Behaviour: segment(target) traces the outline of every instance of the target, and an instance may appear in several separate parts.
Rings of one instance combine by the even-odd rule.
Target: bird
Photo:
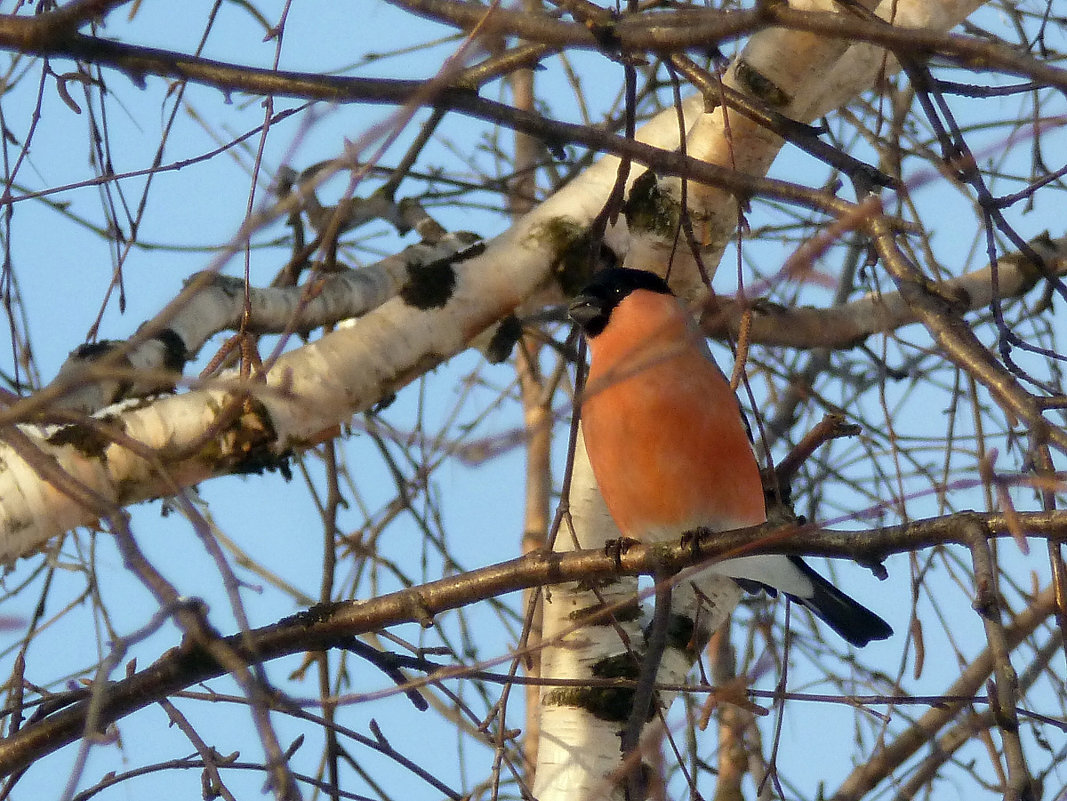
[[[748,429],[740,404],[687,309],[657,274],[643,270],[611,266],[598,272],[569,305],[569,314],[583,332],[590,352],[590,364],[581,403],[581,424],[592,472],[611,516],[623,537],[646,542],[671,540],[697,528],[723,531],[762,524],[767,520],[766,497]],[[890,624],[840,590],[796,556],[769,554],[734,558],[718,562],[709,569],[733,579],[746,591],[780,592],[811,611],[848,642],[857,647],[892,636]]]

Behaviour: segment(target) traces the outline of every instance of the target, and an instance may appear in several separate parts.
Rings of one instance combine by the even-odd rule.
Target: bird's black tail
[[[814,590],[812,597],[806,598],[789,595],[790,599],[806,607],[847,641],[859,648],[874,640],[882,640],[892,635],[893,631],[887,622],[837,588],[811,568],[800,557],[789,557],[811,582]]]

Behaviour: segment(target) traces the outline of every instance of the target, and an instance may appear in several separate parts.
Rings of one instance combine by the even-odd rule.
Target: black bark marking
[[[452,297],[456,284],[455,269],[450,261],[440,261],[423,266],[408,265],[409,280],[400,291],[400,296],[408,305],[421,310],[426,310],[444,307]]]

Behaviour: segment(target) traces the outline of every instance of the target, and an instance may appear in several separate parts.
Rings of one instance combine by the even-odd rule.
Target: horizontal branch
[[[804,306],[786,307],[757,301],[746,304],[733,298],[719,296],[710,299],[701,314],[701,326],[708,336],[721,339],[738,336],[745,313],[750,312],[751,329],[745,334],[750,342],[766,345],[800,348],[846,348],[854,346],[873,334],[891,331],[920,321],[916,312],[899,291],[867,295],[855,301],[831,308]],[[993,301],[992,267],[988,266],[936,284],[939,294],[953,299],[957,309],[970,311],[987,308]],[[998,296],[1001,300],[1024,295],[1046,276],[1023,254],[1013,253],[999,259],[997,263]],[[1067,276],[1067,237],[1052,239],[1046,236],[1033,240],[1030,245],[1044,261],[1050,275]]]
[[[759,3],[755,8],[725,11],[710,9],[657,10],[655,14],[632,14],[585,24],[573,23],[520,11],[489,7],[464,0],[393,0],[394,4],[412,12],[466,30],[514,36],[555,47],[588,48],[624,52],[675,52],[707,48],[771,26],[819,34],[826,37],[873,44],[892,50],[901,49],[912,55],[940,55],[983,70],[996,69],[1011,74],[1026,76],[1055,87],[1067,88],[1067,72],[1033,57],[983,39],[941,32],[930,28],[896,26],[850,15],[800,10],[783,3]]]
[[[52,408],[89,413],[126,398],[146,396],[174,386],[176,374],[210,336],[225,330],[236,330],[243,318],[246,290],[242,281],[207,272],[190,280],[201,286],[161,332],[123,351],[121,362],[97,373],[92,368],[125,343],[113,341],[75,350],[59,372],[55,382],[71,388],[61,391]],[[455,257],[472,242],[461,235],[449,235],[437,246],[415,245],[375,265],[326,275],[316,282],[311,293],[307,287],[248,288],[252,308],[246,327],[257,334],[303,331],[361,316],[396,294],[418,268]],[[919,321],[900,292],[867,295],[843,306],[824,308],[809,306],[787,307],[759,301],[746,304],[732,297],[714,296],[707,301],[701,316],[701,327],[710,338],[738,337],[746,311],[750,314],[749,343],[798,348],[849,348],[875,333],[888,332]],[[961,310],[987,309],[993,300],[992,267],[986,267],[937,284],[941,294],[956,299]],[[997,263],[999,299],[1023,296],[1045,276],[1023,255],[1015,252],[1001,258]],[[1055,277],[1067,275],[1067,236],[1056,239],[1041,237],[1029,243]]]
[[[753,10],[703,10],[661,11],[646,15],[630,15],[597,27],[502,8],[452,0],[408,0],[399,5],[410,11],[470,30],[476,27],[485,34],[520,35],[525,41],[551,46],[630,52],[677,52],[697,48],[703,51],[770,26],[806,31],[837,39],[866,42],[890,49],[902,49],[911,54],[939,54],[969,65],[1027,77],[1050,86],[1067,89],[1067,71],[990,41],[917,27],[900,27],[840,14],[799,11],[782,4],[761,4]],[[138,46],[72,32],[65,17],[60,25],[53,16],[61,11],[35,16],[0,15],[0,49],[49,57],[65,57],[116,68],[140,83],[148,75],[184,80],[232,92],[344,103],[355,102],[404,104],[423,93],[425,81],[348,77],[260,68],[199,57],[175,51]],[[509,127],[509,106],[479,98],[467,87],[453,86],[439,89],[426,104],[487,119]]]
[[[766,525],[727,532],[703,532],[695,543],[641,545],[636,543],[619,553],[598,551],[541,552],[364,601],[350,601],[319,605],[271,626],[224,638],[225,648],[250,664],[301,652],[344,646],[355,636],[414,621],[427,626],[441,613],[508,593],[537,586],[644,574],[676,572],[726,558],[769,552],[854,559],[872,565],[891,554],[951,543],[970,543],[977,536],[999,537],[1023,535],[1067,542],[1067,511],[1008,514],[967,512],[863,531],[839,531]],[[226,671],[200,646],[187,641],[141,672],[105,687],[103,698],[95,699],[95,720],[102,727],[195,683],[222,675]],[[0,742],[0,776],[9,774],[81,737],[90,703],[87,690],[49,698],[48,705],[71,704],[30,724]]]

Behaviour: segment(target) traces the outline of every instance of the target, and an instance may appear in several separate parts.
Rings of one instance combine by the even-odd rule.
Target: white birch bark
[[[172,388],[185,363],[194,358],[209,338],[220,332],[239,329],[245,310],[246,285],[242,279],[206,271],[193,275],[186,283],[191,295],[165,324],[153,326],[154,333],[144,339],[127,342],[109,341],[75,349],[61,368],[51,388],[59,394],[51,407],[88,414],[124,399],[141,397]],[[314,276],[306,286],[247,288],[249,311],[246,330],[253,334],[308,331],[346,319],[361,317],[385,303],[421,270],[432,269],[435,264],[464,260],[464,252],[476,247],[479,239],[472,233],[445,234],[438,242],[416,244],[371,266]]]
[[[796,31],[769,29],[755,34],[732,64],[723,82],[799,121],[808,122],[870,87],[884,65],[884,50],[868,46],[854,46]],[[568,696],[547,690],[542,695],[541,748],[535,787],[537,801],[618,801],[625,797],[624,786],[617,782],[623,758],[619,735],[626,722],[609,721],[573,694],[569,704],[554,703]],[[665,273],[669,263],[672,286],[683,298],[698,299],[706,294],[697,262],[684,240],[677,240],[677,222],[682,196],[680,179],[664,178],[642,188],[649,196],[638,200],[657,212],[642,214],[631,198],[630,208],[639,212],[629,218],[630,245],[625,262],[628,266]],[[700,115],[685,137],[688,155],[755,175],[764,175],[783,144],[778,136],[721,107]],[[687,210],[703,248],[700,257],[708,276],[712,275],[738,222],[738,201],[726,192],[689,181],[686,188]],[[560,648],[547,647],[543,654],[543,676],[572,679],[595,676],[594,667],[618,652],[619,638],[593,636],[593,626],[565,635]],[[578,542],[594,545],[616,534],[605,514],[589,498],[598,497],[591,471],[584,466],[584,452],[577,453],[571,494]],[[881,15],[941,29],[953,27],[981,3],[888,0],[877,8]],[[589,606],[588,599],[572,590],[544,606],[543,630],[544,642],[573,626],[570,614]],[[684,650],[668,649],[656,681],[677,683],[688,671],[699,648],[686,659]],[[708,622],[719,625],[740,597],[735,585],[731,597],[718,577],[710,577],[707,590],[718,600]],[[795,0],[789,4],[802,8],[837,11],[838,5],[820,0]],[[687,600],[688,592],[671,599],[673,615],[693,614],[677,606]],[[702,647],[707,638],[698,635],[692,641]],[[644,639],[631,637],[640,652]],[[670,698],[660,696],[659,702],[668,708]],[[662,215],[662,209],[672,207],[679,211]],[[566,536],[559,537],[560,545],[566,547]]]
[[[17,424],[30,444],[0,443],[0,560],[9,561],[38,549],[63,530],[96,522],[98,513],[42,477],[41,458],[75,479],[106,504],[122,506],[166,494],[218,474],[267,466],[291,448],[301,448],[464,348],[492,324],[547,286],[553,266],[602,206],[615,181],[618,159],[607,156],[449,274],[456,280],[440,306],[420,308],[389,292],[388,300],[375,299],[356,323],[280,357],[261,384],[217,383],[187,393],[103,410],[95,419],[121,434],[115,440],[82,423],[50,428]],[[883,51],[870,46],[814,41],[807,34],[771,30],[755,35],[741,57],[750,71],[743,82],[737,80],[737,61],[728,78],[746,90],[760,74],[788,100],[776,106],[803,121],[814,119],[868,87],[883,66]],[[600,720],[546,688],[542,695],[542,746],[536,786],[540,801],[617,798],[620,790],[611,780],[619,764],[618,722]],[[571,612],[590,606],[587,592],[552,587],[553,602],[545,606],[545,642],[563,636],[563,647],[547,646],[543,655],[545,676],[585,678],[593,665],[618,652],[620,630],[606,626],[571,631]],[[687,119],[700,118],[687,134],[687,151],[706,160],[763,174],[782,142],[751,125],[724,133],[722,113],[700,114],[702,98],[685,101]],[[689,191],[690,212],[700,223],[704,264],[713,270],[737,221],[735,200],[711,188]],[[577,540],[592,546],[616,536],[582,459],[572,489]],[[885,0],[898,20],[946,30],[980,3],[943,0]],[[665,234],[644,228],[630,232],[629,248],[622,229],[611,232],[630,265],[663,270],[668,249]],[[663,147],[677,147],[678,131],[673,109],[649,123],[638,138]],[[715,615],[702,621],[711,629],[738,597],[734,585],[717,584]],[[670,653],[663,663],[661,681],[684,675],[692,660]],[[697,295],[693,260],[676,264],[679,289]],[[45,401],[33,398],[7,411],[8,425]],[[680,199],[677,180],[663,179],[655,187],[666,198]],[[607,591],[611,599],[632,596],[632,585],[621,583]],[[641,643],[640,616],[629,622],[631,642]],[[564,531],[560,547],[572,541]]]
[[[794,120],[808,124],[869,89],[880,74],[894,74],[900,66],[885,50],[873,45],[829,39],[802,32],[771,28],[753,35],[722,79],[724,84]],[[784,143],[780,136],[721,105],[709,113],[701,114],[686,136],[687,153],[693,157],[753,175],[764,176]],[[664,265],[671,260],[672,286],[679,295],[688,299],[702,299],[706,293],[695,257],[684,240],[677,239],[674,225],[637,226],[630,224],[631,246],[626,259],[627,266]],[[701,247],[700,258],[707,274],[712,276],[737,227],[739,211],[737,199],[721,189],[687,181],[688,211]],[[982,4],[984,0],[872,0],[862,3],[886,21],[892,19],[897,26],[946,30],[956,25]],[[657,180],[655,191],[659,203],[680,208],[682,179],[668,177]],[[791,0],[790,6],[802,10],[850,13],[832,0]],[[673,223],[677,215],[665,215]]]
[[[541,693],[541,733],[534,790],[537,799],[560,798],[574,799],[623,798],[619,731],[626,725],[632,703],[633,689],[594,686],[543,686]],[[650,618],[637,607],[637,579],[622,578],[592,589],[579,583],[551,586],[545,596],[541,679],[634,679],[639,675]],[[656,679],[659,684],[681,684],[711,633],[725,620],[742,595],[734,580],[705,572],[674,587],[672,597],[672,636],[668,638]],[[580,548],[599,548],[620,536],[595,485],[581,436],[576,449],[569,505],[573,531],[564,523],[556,540],[555,551],[566,551]],[[664,712],[671,706],[675,693],[660,691],[653,704]]]
[[[35,453],[19,453],[8,443],[0,443],[0,564],[34,552],[53,537],[78,525],[94,525],[100,514],[43,479],[34,465],[42,457],[79,481],[105,505],[123,506],[174,493],[179,488],[232,471],[261,469],[291,450],[312,444],[326,431],[368,408],[463,349],[490,326],[541,290],[552,289],[551,270],[600,211],[615,182],[619,160],[608,155],[487,244],[484,251],[435,277],[456,282],[452,288],[435,287],[441,304],[422,308],[394,295],[351,324],[279,357],[262,382],[240,385],[234,375],[184,394],[104,409],[95,418],[119,433],[127,443],[111,441],[81,423],[52,428],[17,423]],[[80,382],[91,380],[92,366],[84,376],[72,369],[62,381],[9,408],[4,421],[10,424],[48,406]],[[658,115],[638,132],[641,140],[667,149],[678,147],[677,115],[671,110]],[[233,312],[233,304],[214,295],[198,314],[211,322],[196,324],[196,339]],[[257,402],[231,422],[234,398],[253,396]],[[145,323],[149,331],[167,330],[172,323],[169,318]],[[614,231],[615,247],[625,248],[625,231]],[[699,108],[698,100],[685,104],[691,115]]]

